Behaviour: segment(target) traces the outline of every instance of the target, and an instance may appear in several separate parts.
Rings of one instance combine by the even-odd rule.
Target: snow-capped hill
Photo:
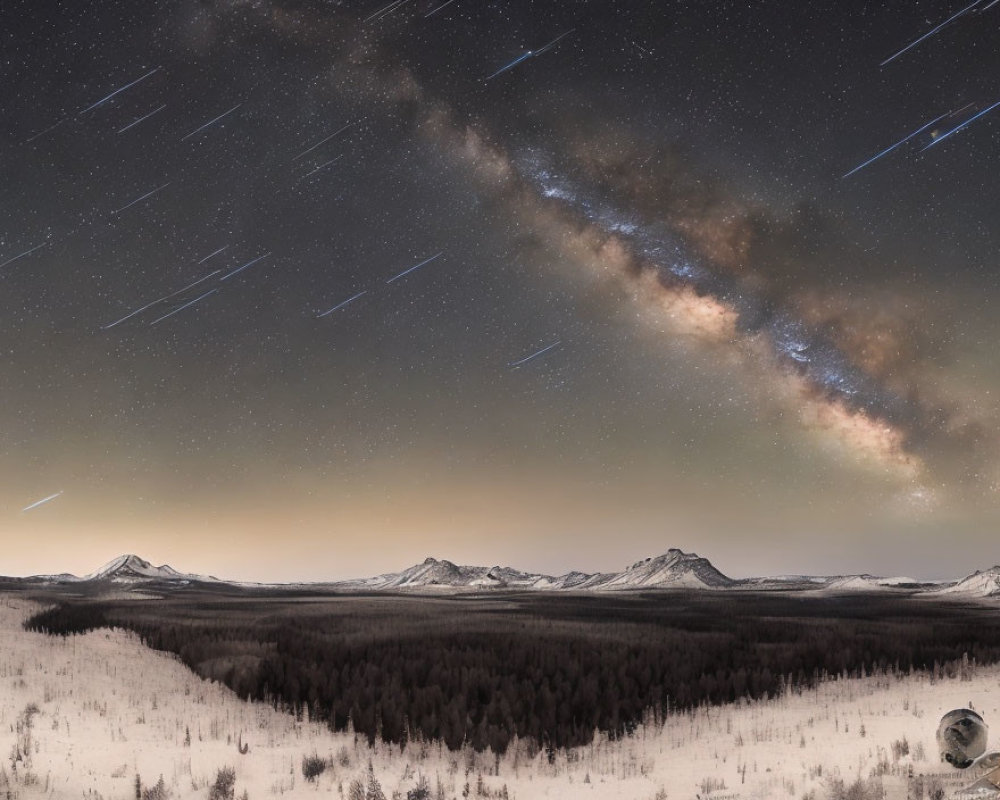
[[[885,579],[866,574],[859,575],[837,576],[829,579],[823,588],[829,591],[877,591],[889,589],[889,584],[885,583]]]
[[[637,562],[621,573],[615,575],[595,588],[603,590],[616,590],[638,588],[726,588],[734,585],[734,581],[717,570],[708,560],[693,553],[685,553],[678,549],[670,549],[665,554]]]
[[[168,565],[154,566],[149,562],[133,554],[125,554],[107,563],[97,571],[86,576],[83,580],[108,580],[118,582],[132,582],[138,580],[158,579],[165,580],[174,580],[185,577]]]
[[[889,587],[900,587],[904,588],[921,587],[925,587],[929,585],[935,585],[935,581],[921,581],[908,576],[896,576],[892,577],[879,578],[878,581],[881,585]]]
[[[408,568],[398,573],[381,576],[381,580],[373,584],[374,588],[387,589],[402,589],[432,587],[461,589],[466,588],[530,588],[548,576],[532,575],[507,567],[460,566],[446,560],[428,558],[423,562]]]
[[[590,574],[577,571],[573,571],[558,577],[546,577],[543,585],[541,581],[533,588],[542,589],[577,591],[587,591],[597,588],[615,577],[615,573],[598,573]]]
[[[183,583],[189,583],[193,581],[214,582],[218,580],[212,577],[180,573],[167,564],[156,566],[134,554],[125,554],[107,563],[99,570],[84,577],[81,581],[108,582],[129,584],[153,581],[165,581]]]
[[[398,573],[385,576],[384,587],[389,588],[419,585],[460,585],[464,580],[460,569],[450,561],[427,558],[423,563],[412,566]]]
[[[552,579],[550,576],[522,572],[510,567],[493,566],[487,573],[486,579],[506,588],[534,588]]]
[[[938,590],[938,594],[955,594],[979,597],[991,597],[1000,596],[1000,566],[995,566],[983,571],[977,571],[951,586]]]

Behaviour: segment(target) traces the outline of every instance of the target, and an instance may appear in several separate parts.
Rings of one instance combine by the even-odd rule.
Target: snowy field
[[[450,752],[435,743],[368,747],[365,741],[239,698],[223,686],[200,679],[171,656],[145,649],[131,633],[104,630],[65,639],[23,631],[20,623],[38,608],[14,594],[0,597],[0,798],[115,798],[143,800],[296,797],[373,798],[568,798],[760,800],[879,797],[879,785],[888,800],[935,796],[934,786],[944,780],[947,797],[960,785],[939,761],[933,735],[943,712],[972,703],[988,723],[999,719],[1000,667],[971,667],[953,678],[879,676],[826,682],[816,689],[765,702],[728,705],[668,717],[661,725],[651,722],[619,743],[598,736],[592,745],[550,756],[519,743],[502,755]],[[316,778],[306,780],[303,761],[311,756]]]

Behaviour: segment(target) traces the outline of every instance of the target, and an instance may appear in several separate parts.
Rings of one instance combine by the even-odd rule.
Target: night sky
[[[344,578],[398,569],[429,556],[549,572],[615,569],[673,546],[700,553],[729,575],[864,572],[952,578],[995,563],[998,489],[1000,169],[1000,6],[994,2],[654,3],[403,0],[399,2],[66,2],[5,0],[0,11],[0,346],[0,573],[88,572],[122,551],[221,577],[275,580]]]

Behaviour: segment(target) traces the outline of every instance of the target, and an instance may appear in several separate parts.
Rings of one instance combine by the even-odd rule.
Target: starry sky
[[[180,0],[152,3],[9,0],[0,11],[0,345],[0,530],[4,574],[92,570],[122,551],[225,578],[331,580],[399,569],[428,556],[541,571],[614,570],[673,546],[700,553],[729,575],[856,572],[951,578],[993,564],[998,495],[1000,195],[998,4],[938,2],[746,3],[483,0]]]

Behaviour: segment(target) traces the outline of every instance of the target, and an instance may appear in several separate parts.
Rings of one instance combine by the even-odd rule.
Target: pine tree
[[[367,786],[365,796],[365,800],[386,800],[385,794],[382,790],[380,783],[375,776],[373,766],[371,761],[369,761]]]

